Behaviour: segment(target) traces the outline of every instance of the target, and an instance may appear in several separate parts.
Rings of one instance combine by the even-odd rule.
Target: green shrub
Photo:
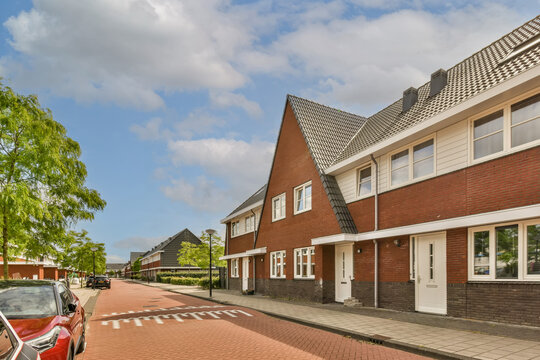
[[[197,285],[199,280],[198,278],[178,277],[170,277],[170,282],[171,284],[180,285]]]
[[[139,274],[135,274],[130,277],[133,279],[139,280],[141,279],[141,275]]]
[[[185,270],[174,272],[159,272],[157,275],[157,281],[160,281],[159,278],[164,277],[183,277],[196,278],[200,278],[208,275],[208,270],[204,270],[196,269],[198,270],[184,271]]]
[[[164,283],[170,283],[171,279],[171,277],[169,276],[165,276],[167,277],[161,277],[161,282]]]
[[[202,277],[204,278],[200,278],[198,282],[198,285],[204,289],[209,289],[209,277]],[[220,286],[220,281],[219,277],[213,277],[212,284],[214,289],[215,288],[219,288]]]

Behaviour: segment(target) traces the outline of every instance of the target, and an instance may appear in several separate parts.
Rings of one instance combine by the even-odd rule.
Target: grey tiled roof
[[[356,227],[334,177],[323,173],[324,169],[331,164],[333,159],[341,152],[356,131],[364,125],[366,118],[345,112],[294,96],[288,95],[287,99],[291,106],[319,174],[320,178],[340,227],[343,233],[357,233]]]
[[[265,184],[246,200],[231,212],[227,217],[249,207],[250,206],[264,199],[266,191],[266,184]]]
[[[540,45],[532,48],[507,61],[501,62],[518,45],[540,34],[540,15],[531,20],[448,70],[448,84],[435,96],[429,97],[429,82],[421,86],[418,90],[418,101],[411,109],[402,114],[402,98],[369,118],[364,126],[357,133],[349,144],[339,155],[334,158],[333,164],[339,163],[381,141],[387,139],[452,107],[496,85],[538,65],[540,61]]]
[[[319,104],[315,102],[297,97],[289,94],[287,98],[290,104],[311,152],[316,166],[323,170],[329,166],[333,161],[343,150],[351,138],[362,126],[366,122],[366,118],[361,116],[349,113],[333,108]]]
[[[137,259],[145,254],[145,252],[130,252],[130,262],[133,264]]]
[[[173,241],[180,240],[180,243],[185,241],[190,242],[196,244],[200,244],[201,242],[199,238],[193,234],[188,228],[183,230],[172,236],[160,243],[144,254],[145,257],[150,255],[158,251],[162,250]]]

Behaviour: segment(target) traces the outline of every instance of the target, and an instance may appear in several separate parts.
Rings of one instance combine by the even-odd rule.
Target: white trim
[[[431,130],[436,131],[440,129],[435,127],[446,120],[450,123],[444,125],[450,125],[459,120],[458,117],[463,112],[481,104],[495,97],[513,89],[523,84],[528,81],[534,80],[540,76],[540,66],[536,66],[528,70],[476,95],[471,98],[460,103],[414,126],[372,146],[324,170],[324,174],[335,175],[338,171],[343,171],[355,166],[355,163],[368,161],[370,155],[375,154],[380,155],[389,150],[396,142],[403,141],[412,136],[420,132]]]
[[[522,220],[534,218],[540,216],[540,204],[533,205],[478,214],[417,224],[391,228],[387,229],[356,234],[337,234],[323,237],[315,238],[311,240],[312,245],[334,244],[342,242],[353,241],[364,241],[396,236],[427,233],[441,231],[452,228],[469,227],[496,223]]]
[[[240,225],[240,221],[239,219],[235,221],[232,221],[231,224],[231,229],[230,234],[231,238],[233,238],[239,236],[240,236],[240,228],[239,230]]]
[[[267,247],[260,247],[262,248],[258,248],[247,250],[245,253],[248,255],[259,255],[266,254],[267,252]]]
[[[271,212],[272,222],[273,222],[281,220],[286,218],[286,192],[277,195],[271,198],[271,206],[272,214]],[[274,202],[276,199],[280,199],[280,213],[282,208],[284,210],[280,217],[276,217],[274,218],[275,211]],[[284,205],[281,204],[283,203]]]
[[[286,261],[286,250],[278,250],[280,251],[276,251],[270,252],[269,256],[270,262],[269,260],[270,270],[270,279],[285,279],[286,277],[285,268],[286,264],[285,259]],[[276,271],[279,267],[281,276],[276,276]],[[275,257],[276,263],[275,262],[276,267],[274,268],[273,258]],[[279,257],[280,262],[278,265],[277,261]]]
[[[239,271],[239,258],[234,258],[229,260],[231,260],[231,268],[230,275],[231,273],[231,278],[239,278],[240,276],[238,269]],[[235,265],[232,264],[237,264]]]
[[[315,249],[314,245],[309,247],[295,248],[293,252],[294,262],[294,279],[314,279],[315,275],[312,271],[312,267],[315,259],[311,257],[315,257]],[[306,269],[308,274],[303,275],[302,268],[304,264],[302,261],[303,255],[302,253],[305,249],[307,257]],[[300,269],[300,273],[297,273],[298,262],[297,260],[298,258],[297,253],[301,254],[300,255],[301,262]]]
[[[431,134],[388,153],[387,159],[388,163],[387,170],[387,188],[390,190],[409,185],[436,176],[436,170],[437,166],[436,161],[437,156],[436,151],[437,145],[436,132]],[[433,171],[429,174],[415,178],[414,175],[414,147],[429,141],[433,140],[433,152],[431,156],[433,161]],[[406,150],[408,151],[407,158],[408,156],[408,178],[403,182],[396,184],[392,184],[392,156]],[[429,157],[422,159],[423,161]]]
[[[220,259],[218,260],[226,260],[236,258],[244,257],[249,256],[246,252],[241,252],[243,253],[238,253],[226,255],[218,258]]]
[[[369,197],[373,195],[373,189],[376,187],[375,180],[377,178],[374,173],[375,169],[372,162],[370,161],[363,165],[355,168],[354,171],[355,171],[356,179],[355,188],[356,186],[355,193],[355,200],[358,200],[363,199]],[[368,168],[372,169],[371,170],[370,178],[371,186],[371,191],[368,193],[361,195],[360,196],[359,190],[360,180],[360,173],[363,169],[364,170]]]
[[[156,254],[161,253],[165,252],[163,251],[165,250],[158,250],[160,251],[156,251],[146,256],[141,258],[141,263],[144,260],[149,258]]]
[[[293,215],[295,215],[303,213],[311,210],[312,208],[312,181],[310,180],[298,186],[296,186],[293,190]],[[304,200],[303,209],[301,210],[297,210],[297,200],[298,202],[297,196],[298,190],[302,190],[304,194]],[[310,199],[309,208],[307,207],[306,202],[306,187],[308,187],[308,186],[311,188],[310,193]]]
[[[245,213],[250,212],[250,210],[252,210],[258,207],[263,205],[263,200],[260,200],[254,204],[240,210],[236,212],[231,214],[225,218],[219,221],[223,224],[224,224],[236,217]]]

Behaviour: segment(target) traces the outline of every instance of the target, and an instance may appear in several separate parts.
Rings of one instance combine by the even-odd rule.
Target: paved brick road
[[[221,305],[211,302],[119,280],[113,280],[112,290],[102,290],[93,315],[88,324],[87,333],[87,351],[76,358],[80,360],[133,359],[319,359],[426,359],[419,356],[396,350],[361,342],[335,334],[270,317],[256,311],[236,306]]]

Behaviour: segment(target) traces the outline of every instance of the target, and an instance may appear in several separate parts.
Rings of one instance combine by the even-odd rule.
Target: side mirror
[[[68,311],[68,313],[72,313],[76,311],[77,307],[77,304],[73,303],[69,303],[67,307]]]

